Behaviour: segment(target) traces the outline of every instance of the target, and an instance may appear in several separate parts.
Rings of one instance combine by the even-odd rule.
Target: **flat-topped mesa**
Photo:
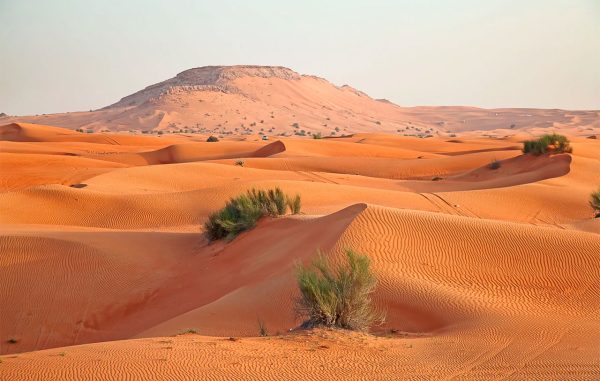
[[[123,98],[118,102],[105,108],[136,106],[151,100],[160,98],[161,95],[171,93],[180,89],[184,89],[190,91],[218,91],[234,93],[238,93],[241,91],[230,82],[236,79],[248,77],[273,78],[278,78],[286,80],[299,80],[302,76],[296,72],[288,68],[276,66],[235,65],[237,66],[207,66],[186,70],[176,75],[175,77],[159,83],[149,86],[142,90]]]
[[[291,69],[279,66],[265,66],[243,65],[235,66],[208,66],[186,70],[180,73],[173,79],[178,80],[190,85],[196,85],[219,84],[225,81],[230,81],[239,78],[247,77],[278,78],[288,80],[296,80],[302,78],[299,74]]]

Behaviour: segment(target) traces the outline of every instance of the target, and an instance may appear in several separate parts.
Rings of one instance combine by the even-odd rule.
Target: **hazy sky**
[[[434,0],[295,1],[273,0],[234,1],[150,0],[91,1],[83,0],[0,0],[0,111],[15,115],[85,110],[102,107],[144,87],[171,77],[188,68],[211,65],[252,64],[287,66],[301,73],[321,76],[338,85],[349,84],[376,98],[386,98],[402,105],[472,105],[488,107],[514,106],[583,109],[600,109],[600,0]]]

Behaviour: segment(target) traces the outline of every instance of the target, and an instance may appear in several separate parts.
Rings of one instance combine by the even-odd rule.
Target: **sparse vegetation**
[[[216,136],[212,135],[208,137],[206,141],[209,142],[218,142],[219,140]]]
[[[300,194],[297,194],[293,197],[286,197],[286,201],[291,213],[295,215],[295,214],[299,214],[301,209],[301,198]]]
[[[595,216],[596,218],[600,218],[600,189],[599,187],[598,191],[592,193],[590,197],[590,205],[595,212]]]
[[[243,167],[245,163],[244,160],[240,159],[239,159],[235,161],[234,164],[234,165]]]
[[[206,232],[209,240],[216,240],[224,238],[232,239],[240,233],[254,227],[259,219],[266,216],[274,217],[284,215],[289,204],[289,199],[279,187],[265,191],[263,190],[252,189],[241,195],[231,199],[227,202],[224,208],[210,215],[208,220],[205,224]],[[289,206],[291,211],[294,213],[295,204]],[[298,202],[298,209],[300,204],[300,196],[297,194]]]
[[[496,170],[500,168],[501,166],[501,162],[499,160],[495,159],[493,160],[492,160],[488,166],[490,170]]]
[[[322,139],[322,135],[321,132],[316,132],[318,133],[313,134],[313,139]]]
[[[264,337],[268,336],[268,331],[265,322],[259,318],[258,320],[259,330],[259,336]]]
[[[297,301],[297,313],[307,319],[303,325],[305,327],[326,326],[353,330],[366,331],[373,325],[381,324],[385,320],[384,314],[373,306],[372,297],[376,287],[377,281],[370,268],[370,259],[349,249],[346,252],[347,262],[334,267],[321,252],[309,267],[299,265],[297,269],[297,278],[301,296]]]
[[[7,342],[7,343],[12,344],[16,344],[18,341],[19,340],[14,337],[12,337],[8,339]]]
[[[554,134],[547,134],[542,136],[536,140],[525,141],[523,147],[523,152],[527,154],[528,153],[535,155],[540,155],[548,153],[571,153],[572,151],[569,140],[565,136],[553,133]]]

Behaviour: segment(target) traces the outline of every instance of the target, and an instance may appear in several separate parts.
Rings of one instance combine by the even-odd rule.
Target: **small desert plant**
[[[266,202],[268,204],[272,204],[276,207],[276,215],[284,215],[286,213],[287,205],[287,198],[283,191],[280,188],[276,187],[277,188],[268,190],[268,198]],[[275,214],[271,213],[271,215],[275,215]]]
[[[300,194],[297,194],[293,197],[287,197],[287,204],[292,214],[299,214],[301,209],[301,198]]]
[[[243,167],[245,163],[244,160],[239,159],[235,161],[234,164],[234,165]]]
[[[264,337],[268,336],[268,331],[266,325],[264,321],[260,319],[258,319],[259,331],[259,336]]]
[[[322,139],[322,135],[321,132],[316,132],[318,133],[313,134],[313,139]]]
[[[384,314],[373,307],[372,297],[377,283],[376,276],[371,272],[369,257],[346,249],[347,263],[334,267],[324,255],[320,253],[310,267],[299,265],[297,269],[297,280],[301,295],[297,302],[297,311],[299,315],[307,318],[303,326],[307,327],[324,326],[363,331],[368,330],[372,325],[384,323]]]
[[[215,240],[223,238],[227,238],[231,239],[243,231],[253,228],[259,219],[265,216],[269,216],[274,217],[285,214],[288,203],[288,198],[281,189],[277,187],[268,191],[253,189],[247,191],[246,193],[231,199],[227,202],[224,208],[210,215],[205,225],[206,230],[209,240]]]
[[[500,168],[501,166],[501,162],[499,160],[495,159],[492,161],[491,161],[489,165],[488,164],[489,169],[496,170]]]
[[[206,141],[209,142],[217,142],[220,140],[215,136],[212,135],[208,137]]]
[[[595,192],[592,193],[590,199],[590,205],[595,212],[596,214],[595,218],[600,218],[600,187],[599,190]]]
[[[553,133],[554,134],[547,134],[542,136],[536,140],[531,140],[523,142],[523,152],[527,154],[528,153],[535,155],[540,155],[548,153],[572,153],[572,148],[569,141],[565,136]]]

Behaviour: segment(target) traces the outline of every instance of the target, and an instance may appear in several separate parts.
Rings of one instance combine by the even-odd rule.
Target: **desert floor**
[[[84,134],[61,128],[22,123],[0,126],[0,380],[168,379],[279,379],[296,380],[321,379],[600,380],[600,219],[595,219],[587,200],[600,184],[600,140],[572,137],[573,154],[522,156],[520,134],[500,139],[465,133],[456,138],[421,138],[384,134],[360,134],[328,139],[273,138],[264,142],[257,136],[230,136],[216,143],[205,143],[206,136],[179,134],[152,136],[100,133]],[[370,256],[379,283],[375,302],[387,311],[387,321],[371,335],[327,330],[288,332],[302,323],[294,314],[293,301],[297,294],[294,273],[295,262],[310,260],[319,250],[338,258],[347,247]],[[207,243],[202,226],[208,215],[247,189],[276,187],[303,197],[303,215],[262,220],[257,227],[228,242]],[[258,320],[266,324],[270,337],[258,337]],[[498,170],[488,167],[493,160],[501,161]]]

